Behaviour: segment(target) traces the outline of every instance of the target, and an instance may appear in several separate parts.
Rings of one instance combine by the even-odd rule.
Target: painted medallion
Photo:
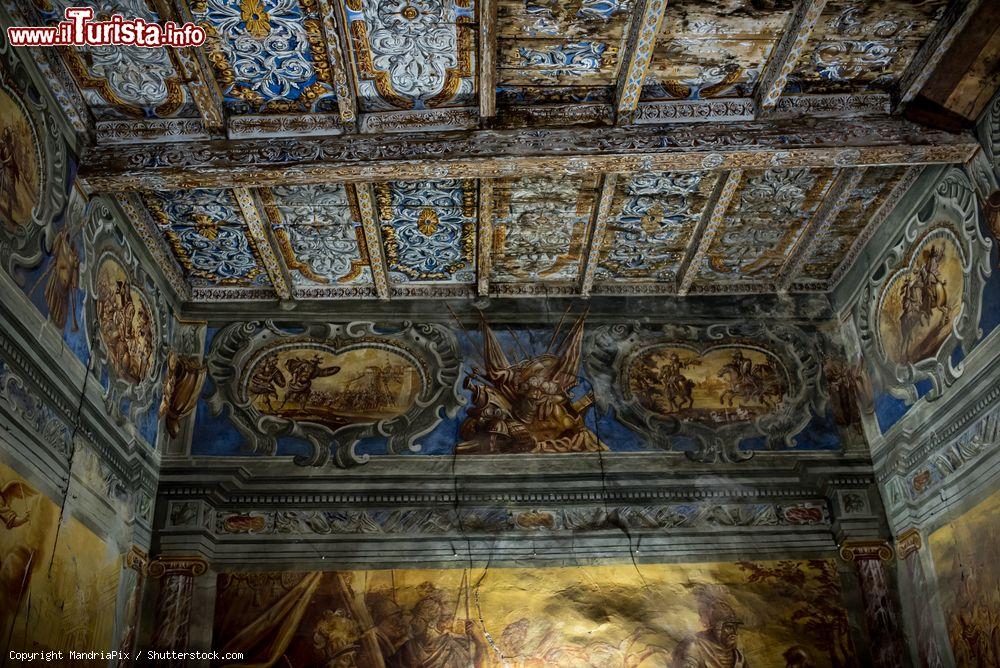
[[[763,349],[747,346],[723,346],[700,351],[688,346],[668,343],[652,346],[638,353],[625,370],[627,392],[649,411],[659,415],[677,417],[707,424],[726,424],[751,420],[776,410],[788,392],[788,373],[776,357]]]
[[[0,216],[7,231],[13,231],[29,222],[31,218],[31,213],[40,195],[40,157],[36,146],[34,129],[19,102],[0,88]]]
[[[962,308],[962,297],[965,281],[962,252],[952,231],[946,227],[937,227],[928,232],[913,248],[904,267],[887,281],[879,301],[878,324],[883,352],[887,359],[897,364],[903,365],[934,357],[947,339]]]
[[[127,272],[116,259],[107,255],[98,269],[96,310],[99,334],[107,352],[110,366],[117,377],[137,385],[149,376],[154,358],[155,325],[151,311],[140,291],[133,286]]]

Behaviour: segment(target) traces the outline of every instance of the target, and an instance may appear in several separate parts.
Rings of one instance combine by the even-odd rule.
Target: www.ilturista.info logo
[[[138,18],[129,19],[117,14],[107,20],[93,21],[95,10],[91,7],[67,7],[64,13],[65,19],[54,26],[15,26],[7,28],[7,36],[11,46],[101,46],[105,45],[134,46],[148,48],[201,46],[207,37],[205,29],[190,22],[180,25],[169,21],[161,25]]]

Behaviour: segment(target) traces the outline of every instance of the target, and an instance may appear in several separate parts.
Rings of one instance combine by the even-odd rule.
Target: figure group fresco
[[[60,526],[59,507],[43,493],[37,490],[12,469],[0,462],[0,649],[6,657],[9,649],[37,651],[74,649],[78,651],[105,650],[111,645],[121,561],[121,556],[75,518],[66,518]]]
[[[787,372],[776,357],[762,349],[745,346],[725,346],[700,352],[692,347],[680,345],[656,345],[634,356],[627,370],[628,393],[635,397],[650,411],[665,415],[680,415],[687,419],[718,424],[752,419],[775,408],[783,400],[788,388]]]
[[[994,494],[955,520],[943,526],[930,535],[929,541],[935,565],[937,584],[949,636],[956,664],[960,668],[1000,665],[1000,568],[996,560],[1000,545],[1000,491]]]
[[[29,222],[34,207],[40,195],[40,168],[38,151],[35,145],[33,127],[19,103],[5,91],[0,88],[0,219],[7,231],[13,231]]]
[[[856,665],[836,567],[832,560],[538,568],[510,568],[289,573],[233,572],[218,576],[213,642],[215,650],[247,653],[243,662],[231,665],[320,665],[341,668],[383,666],[390,668],[542,668],[634,668],[710,666],[794,666],[843,667]]]
[[[885,354],[892,361],[901,365],[913,363],[934,356],[950,334],[952,324],[960,313],[964,283],[962,251],[949,230],[942,227],[928,233],[924,239],[913,247],[907,266],[887,282],[881,300],[879,329]]]
[[[98,270],[97,283],[97,320],[100,336],[107,350],[109,361],[117,376],[133,383],[138,383],[146,379],[152,370],[153,354],[156,336],[154,317],[141,291],[134,286],[125,268],[114,258],[106,256],[102,261]]]
[[[538,355],[523,349],[517,362],[510,362],[492,329],[483,321],[482,346],[478,352],[483,364],[483,369],[474,367],[463,383],[471,393],[472,402],[468,415],[459,428],[460,443],[456,447],[457,453],[466,454],[591,452],[608,449],[584,422],[595,400],[591,392],[574,399],[572,392],[578,385],[585,317],[580,316],[558,344],[559,330],[554,332],[545,351]]]
[[[246,370],[244,381],[246,396],[261,413],[316,422],[334,429],[353,422],[387,419],[404,413],[410,408],[421,388],[419,372],[412,362],[397,353],[378,347],[365,347],[339,352],[317,345],[303,345],[282,348],[264,353]]]

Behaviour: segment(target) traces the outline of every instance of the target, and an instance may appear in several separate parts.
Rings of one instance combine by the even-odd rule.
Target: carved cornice
[[[841,558],[848,562],[858,562],[868,560],[877,560],[885,562],[891,561],[894,555],[893,547],[886,541],[881,539],[873,539],[871,540],[849,540],[842,543],[839,552]]]
[[[915,527],[911,527],[898,535],[896,539],[896,552],[900,560],[906,560],[910,555],[914,554],[920,550],[922,546],[922,539],[919,529]]]
[[[416,131],[434,131],[469,130],[477,127],[479,123],[478,111],[473,108],[444,108],[446,109],[410,110],[370,113],[362,114],[360,128],[363,133],[408,133]]]
[[[181,577],[195,577],[205,574],[208,569],[208,562],[201,556],[174,556],[160,556],[149,563],[147,570],[148,575],[155,580],[170,576]]]
[[[96,122],[96,140],[98,144],[129,144],[143,142],[203,141],[210,138],[202,119],[148,119],[140,121],[126,120],[104,121]]]
[[[710,123],[664,127],[527,129],[438,134],[432,133],[318,138],[306,144],[296,139],[246,140],[192,144],[99,147],[89,154],[81,168],[81,179],[94,189],[117,190],[283,185],[340,181],[501,177],[519,174],[570,174],[609,171],[687,170],[808,166],[845,167],[856,165],[966,162],[980,145],[971,135],[931,131],[897,119],[869,118],[865,119],[822,119],[808,125],[791,122]]]
[[[284,114],[280,115],[255,115],[235,116],[229,118],[227,132],[230,139],[249,139],[271,137],[304,136],[333,136],[342,134],[344,130],[341,117],[337,114]]]

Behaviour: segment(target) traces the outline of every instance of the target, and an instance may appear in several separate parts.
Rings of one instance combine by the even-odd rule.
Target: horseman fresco
[[[687,368],[698,364],[697,360],[690,359],[682,360],[676,352],[671,352],[667,360],[660,368],[658,374],[658,380],[662,389],[662,393],[667,402],[676,408],[690,407],[693,403],[692,392],[693,383],[682,371]]]

